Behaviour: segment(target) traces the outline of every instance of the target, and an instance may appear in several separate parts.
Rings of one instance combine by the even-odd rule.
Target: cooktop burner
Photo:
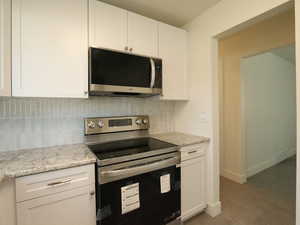
[[[177,146],[172,144],[148,137],[143,138],[139,138],[123,140],[91,145],[89,147],[97,157],[100,161],[105,162],[105,160],[109,160],[112,159],[120,161],[125,161],[130,160],[135,158],[139,158],[171,152],[177,151]],[[123,158],[127,156],[127,159]]]
[[[123,140],[105,143],[89,146],[90,148],[96,155],[100,160],[129,155],[142,153],[168,148],[176,146],[175,145],[155,139],[146,137],[147,138],[139,138]]]

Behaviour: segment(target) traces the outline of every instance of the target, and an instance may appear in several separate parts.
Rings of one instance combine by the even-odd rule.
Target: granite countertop
[[[68,145],[45,148],[30,149],[8,152],[4,152],[0,153],[0,184],[3,179],[8,178],[13,178],[45,172],[50,171],[84,165],[94,163],[96,162],[96,156],[90,151],[86,145],[82,144],[78,144],[74,145]]]
[[[89,149],[86,144],[77,144],[75,145],[67,145],[44,148],[31,149],[0,153],[0,182],[6,178],[13,178],[45,172],[79,166],[94,163],[98,160],[96,157]],[[209,138],[176,132],[169,133],[152,134],[151,137],[177,145],[181,147],[189,145],[204,143],[209,142]]]
[[[169,132],[171,133],[167,133],[155,134],[151,135],[151,137],[158,139],[162,141],[168,142],[179,146],[182,147],[190,145],[198,144],[202,143],[209,142],[209,138],[205,137],[192,135],[183,133],[175,132]]]

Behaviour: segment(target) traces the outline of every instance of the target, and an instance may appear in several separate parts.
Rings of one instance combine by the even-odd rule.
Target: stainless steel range
[[[85,119],[85,126],[86,142],[97,157],[97,213],[98,224],[105,225],[163,225],[173,223],[180,223],[181,208],[180,197],[180,154],[178,151],[178,146],[149,137],[148,131],[150,122],[148,116],[135,116],[133,117],[91,118]]]

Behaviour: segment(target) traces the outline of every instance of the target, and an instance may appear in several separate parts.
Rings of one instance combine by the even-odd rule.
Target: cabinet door
[[[12,70],[13,96],[53,97],[87,97],[88,83],[88,0],[53,0],[49,1],[33,0],[12,0]]]
[[[96,219],[95,195],[90,195],[91,191],[88,185],[86,187],[74,189],[70,191],[60,192],[62,193],[47,196],[27,201],[22,202],[17,204],[17,225],[96,225]]]
[[[103,48],[113,49],[115,50],[124,51],[127,44],[127,11],[108,4],[102,2],[98,0],[89,0],[90,14],[90,47]]]
[[[131,12],[128,12],[128,44],[129,48],[133,53],[143,55],[155,57],[159,56],[158,55],[158,22]]]
[[[11,0],[0,0],[0,96],[10,96],[11,94]]]
[[[195,159],[189,160],[182,162],[181,173],[181,180],[182,188],[181,186],[182,208],[182,220],[186,220],[198,213],[202,211],[206,207],[205,186],[205,157],[201,157]]]
[[[188,100],[187,91],[186,54],[186,31],[166,24],[160,23],[159,26],[159,57],[163,59],[163,99],[172,100]]]

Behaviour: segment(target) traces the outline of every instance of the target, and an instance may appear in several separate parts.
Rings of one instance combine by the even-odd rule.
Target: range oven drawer
[[[165,225],[181,216],[181,202],[180,167],[174,165],[169,167],[134,176],[127,178],[99,185],[98,188],[98,206],[101,206],[98,210],[98,224],[105,225]],[[131,194],[134,195],[133,200],[129,205],[125,206],[124,199]],[[128,188],[126,187],[136,189],[131,193],[129,189],[129,194],[124,196],[124,188]],[[168,183],[165,187],[166,183],[162,184],[162,182],[169,182],[169,190],[168,187]],[[134,204],[131,210],[130,204]]]

